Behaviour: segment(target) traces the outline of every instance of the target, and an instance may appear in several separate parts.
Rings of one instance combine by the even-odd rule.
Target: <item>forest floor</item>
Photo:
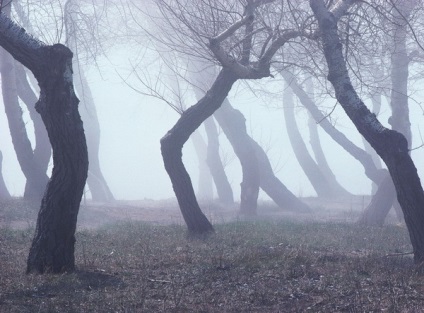
[[[284,212],[267,202],[260,203],[257,217],[247,219],[238,215],[236,207],[222,207],[212,203],[202,204],[203,211],[215,225],[216,232],[204,239],[189,239],[178,208],[174,200],[154,201],[118,201],[112,204],[82,203],[79,217],[75,257],[78,270],[74,273],[61,275],[24,275],[25,263],[34,229],[38,207],[18,199],[0,203],[0,312],[381,312],[424,312],[424,268],[413,264],[407,229],[391,214],[385,227],[364,227],[353,223],[370,200],[364,196],[345,200],[325,201],[312,198],[304,199],[313,208],[314,214],[300,214]]]

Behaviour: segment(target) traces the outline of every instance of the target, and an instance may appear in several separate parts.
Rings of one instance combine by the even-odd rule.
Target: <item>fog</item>
[[[108,53],[108,58],[99,58],[98,67],[92,66],[86,68],[88,79],[97,108],[101,131],[100,161],[104,175],[116,199],[136,200],[143,199],[162,199],[174,197],[170,181],[164,169],[160,151],[160,139],[174,124],[180,116],[164,102],[159,99],[138,93],[134,89],[143,89],[139,80],[130,74],[131,70],[130,61],[132,56],[124,50],[116,49]],[[260,92],[254,92],[243,82],[237,83],[229,95],[230,102],[245,115],[248,132],[267,152],[278,177],[297,196],[314,196],[315,192],[301,169],[293,153],[286,131],[282,109],[281,91],[283,84],[279,79],[261,80],[261,85],[275,90],[275,95],[270,97]],[[370,194],[371,182],[364,174],[362,166],[333,141],[326,133],[319,129],[323,147],[331,167],[340,183],[353,194]],[[7,122],[3,108],[0,117],[1,150],[3,154],[3,175],[7,186],[12,196],[23,196],[25,180],[18,164],[9,133]],[[221,131],[220,138],[226,171],[234,191],[237,200],[240,194],[241,170],[239,163],[225,137]],[[359,147],[363,146],[361,137],[339,105],[330,115],[332,123]],[[414,141],[411,147],[418,147],[423,143],[420,131],[423,127],[423,113],[420,106],[421,95],[415,94],[410,102],[412,128]],[[191,140],[184,145],[183,158],[196,190],[198,175],[198,162]],[[307,144],[309,139],[306,110],[300,106],[296,111],[298,125]],[[424,149],[420,148],[412,151],[412,156],[422,178],[424,173]],[[379,119],[385,126],[390,113],[390,107],[384,101]],[[31,121],[24,109],[24,119],[27,123],[29,136],[32,141]],[[188,93],[185,103],[188,107],[195,103],[194,96]],[[336,101],[332,99],[323,104],[330,112]],[[261,192],[260,197],[266,199],[266,195]]]

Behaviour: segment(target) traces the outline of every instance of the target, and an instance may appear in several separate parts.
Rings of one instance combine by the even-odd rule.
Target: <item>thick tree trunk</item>
[[[201,134],[196,129],[190,137],[192,141],[197,155],[198,163],[199,176],[197,198],[204,200],[213,200],[213,183],[211,174],[207,162],[207,146]]]
[[[244,136],[249,136],[249,144],[253,147],[258,162],[260,179],[260,187],[279,207],[284,209],[302,213],[310,213],[311,209],[306,204],[301,201],[292,193],[284,185],[275,175],[267,155],[260,145],[255,141],[246,133]],[[237,134],[243,131],[246,132],[246,129],[237,129],[233,121],[236,117],[238,111],[232,108],[228,100],[225,99],[223,106],[214,114],[218,121],[221,120],[227,125],[231,125],[234,127],[223,128],[224,132],[228,132],[228,136],[237,138]],[[230,134],[230,132],[234,132],[234,134]]]
[[[47,130],[53,150],[53,161],[54,165],[51,178],[48,184],[46,192],[41,204],[35,235],[31,246],[27,264],[27,272],[51,272],[55,273],[73,271],[75,267],[74,255],[75,233],[79,208],[88,171],[88,155],[83,126],[78,110],[78,100],[73,90],[72,75],[72,52],[63,45],[58,44],[40,48],[41,52],[38,58],[34,58],[37,63],[30,67],[40,85],[40,98],[36,105],[36,109],[41,115]]]
[[[0,199],[4,200],[6,199],[10,199],[11,197],[11,196],[7,188],[3,178],[2,169],[3,156],[1,150],[0,152]]]
[[[26,126],[22,116],[23,113],[19,103],[15,71],[14,61],[11,55],[3,49],[1,49],[1,67],[0,69],[2,81],[2,89],[3,101],[11,135],[13,144],[20,167],[26,179],[26,185],[24,194],[24,198],[29,200],[40,201],[43,195],[48,179],[46,172],[47,167],[42,168],[40,164],[35,159],[31,143],[27,135]]]
[[[219,201],[224,204],[233,204],[234,200],[233,191],[229,182],[223,166],[219,151],[219,137],[217,128],[215,123],[212,117],[205,120],[204,124],[208,139],[207,150],[207,158],[206,160],[213,178],[217,192]]]
[[[182,148],[192,133],[209,117],[219,108],[231,89],[237,78],[229,69],[223,68],[211,88],[202,99],[198,101],[195,105],[187,109],[181,116],[174,126],[161,140],[161,150],[165,168],[170,178],[184,219],[187,225],[189,233],[194,235],[207,233],[214,230],[212,226],[201,210],[196,199],[191,180],[186,170],[182,161]]]
[[[424,192],[415,166],[409,154],[408,143],[404,136],[399,132],[385,128],[367,108],[358,96],[351,83],[343,56],[342,47],[337,29],[337,21],[332,13],[331,15],[322,0],[310,0],[310,4],[318,21],[322,36],[324,54],[327,62],[329,73],[328,78],[334,87],[337,99],[359,131],[376,151],[387,165],[395,187],[398,200],[402,208],[409,233],[414,254],[414,261],[419,262],[424,262]]]
[[[251,143],[251,139],[246,130],[245,119],[241,112],[231,107],[230,103],[225,99],[223,104],[220,109],[215,112],[215,117],[232,146],[236,155],[240,161],[242,172],[241,194],[240,207],[240,214],[255,215],[257,212],[257,204],[260,182],[260,173],[258,161],[255,150]]]
[[[293,92],[287,85],[283,94],[283,109],[287,133],[296,158],[303,171],[308,178],[314,189],[319,197],[331,198],[337,196],[337,195],[331,188],[326,178],[309,153],[297,126],[294,110]]]

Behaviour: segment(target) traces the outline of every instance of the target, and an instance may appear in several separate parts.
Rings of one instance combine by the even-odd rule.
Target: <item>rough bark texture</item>
[[[14,23],[1,12],[0,17],[0,45],[25,66],[32,71],[40,86],[40,97],[36,105],[36,109],[40,114],[46,127],[53,151],[53,166],[52,175],[42,200],[35,231],[27,262],[27,272],[52,272],[57,273],[75,270],[74,254],[75,234],[78,213],[88,170],[88,155],[83,126],[78,111],[78,100],[73,90],[72,71],[72,51],[60,44],[48,46],[26,34],[25,30]]]
[[[71,271],[75,269],[74,255],[75,233],[79,208],[88,171],[88,157],[83,125],[78,110],[78,100],[73,90],[72,75],[72,52],[63,45],[57,45],[42,47],[42,52],[36,62],[41,63],[44,68],[32,70],[40,86],[40,98],[36,105],[36,109],[41,115],[47,130],[53,150],[53,161],[54,165],[51,178],[42,201],[37,223],[35,235],[31,246],[27,264],[27,272],[54,272],[54,273]]]
[[[14,61],[11,55],[2,48],[0,53],[1,59],[1,64],[0,71],[2,80],[1,85],[2,89],[3,101],[13,145],[15,150],[20,167],[26,179],[24,198],[29,200],[40,201],[43,195],[48,179],[46,172],[48,166],[42,167],[35,159],[31,143],[27,135],[26,126],[22,116],[23,113],[18,100],[18,92],[17,88]]]
[[[236,155],[240,162],[242,170],[240,213],[248,215],[255,215],[257,212],[257,201],[259,192],[260,180],[260,173],[258,161],[255,150],[251,142],[252,141],[246,130],[245,119],[241,112],[231,107],[231,106],[226,98],[221,108],[215,112],[215,117],[232,146]]]
[[[283,109],[287,133],[296,158],[303,171],[308,178],[319,198],[320,197],[330,198],[338,195],[333,192],[329,183],[309,153],[297,126],[294,110],[293,92],[290,87],[286,87],[283,94]]]
[[[227,176],[224,169],[220,155],[219,150],[219,137],[217,128],[215,123],[212,117],[205,120],[204,124],[208,139],[207,152],[207,158],[206,160],[213,178],[217,192],[219,201],[224,204],[233,204],[234,202],[233,190],[232,189]]]
[[[191,180],[186,170],[182,161],[182,148],[185,143],[193,132],[209,117],[218,109],[221,105],[237,78],[229,69],[223,68],[211,88],[202,99],[193,106],[184,111],[180,118],[174,126],[161,140],[161,150],[165,168],[169,176],[181,210],[184,219],[187,225],[189,233],[194,235],[198,234],[202,234],[213,231],[213,227],[201,210],[196,199]]]
[[[0,153],[0,199],[4,199],[3,200],[12,198],[7,188],[3,178],[2,172],[2,168],[3,156],[1,150]]]
[[[213,183],[212,178],[207,162],[207,146],[201,134],[196,129],[190,137],[193,143],[197,157],[198,161],[199,178],[198,185],[197,198],[204,200],[213,200]]]
[[[424,262],[424,192],[415,166],[409,154],[408,143],[404,136],[399,132],[385,128],[367,108],[354,90],[349,77],[342,51],[342,45],[337,30],[337,20],[327,9],[322,0],[310,0],[310,4],[318,21],[322,36],[324,53],[328,66],[329,73],[328,78],[334,87],[338,100],[358,130],[376,151],[387,165],[395,187],[398,200],[402,208],[409,233],[414,254],[414,261],[419,262]]]

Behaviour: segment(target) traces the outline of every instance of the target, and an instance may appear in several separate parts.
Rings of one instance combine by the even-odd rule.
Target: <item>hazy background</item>
[[[101,138],[100,159],[104,175],[116,199],[160,199],[174,197],[170,181],[164,168],[160,152],[160,139],[174,124],[180,116],[163,102],[157,99],[139,94],[130,87],[142,89],[140,82],[131,75],[125,83],[121,77],[129,77],[131,70],[131,56],[128,51],[115,49],[110,51],[107,58],[102,57],[98,59],[99,69],[93,66],[85,69],[93,94],[101,127]],[[300,168],[291,148],[286,132],[281,104],[281,96],[277,94],[271,98],[260,93],[252,93],[243,82],[235,85],[230,94],[230,100],[234,107],[242,111],[247,119],[246,125],[253,138],[261,144],[268,153],[273,166],[282,182],[298,196],[311,196],[316,194]],[[369,194],[371,184],[364,174],[362,166],[329,138],[324,132],[320,130],[322,144],[330,165],[341,184],[353,194]],[[7,121],[1,103],[0,118],[0,132],[1,140],[0,149],[3,153],[3,174],[7,187],[13,196],[22,196],[25,180],[18,164],[9,133]],[[228,176],[234,191],[235,198],[239,199],[239,185],[241,181],[241,169],[237,160],[223,133],[220,138]],[[424,95],[416,93],[410,101],[411,119],[414,142],[411,146],[416,147],[422,144],[421,129],[424,129],[423,114],[420,102]],[[356,144],[363,147],[362,139],[339,105],[330,116],[337,128],[343,132]],[[183,159],[192,179],[195,189],[197,188],[197,169],[198,163],[191,140],[185,144]],[[424,178],[424,148],[412,151],[412,156],[419,171],[420,176]],[[307,114],[304,109],[297,109],[298,124],[308,144]],[[379,119],[385,125],[390,112],[389,106],[384,101]],[[188,107],[196,102],[192,94],[185,102]],[[25,112],[25,118],[32,138],[31,120]],[[274,86],[283,86],[283,82],[273,79],[269,85]],[[324,104],[330,110],[335,103],[334,99]],[[267,197],[261,192],[260,197]]]

